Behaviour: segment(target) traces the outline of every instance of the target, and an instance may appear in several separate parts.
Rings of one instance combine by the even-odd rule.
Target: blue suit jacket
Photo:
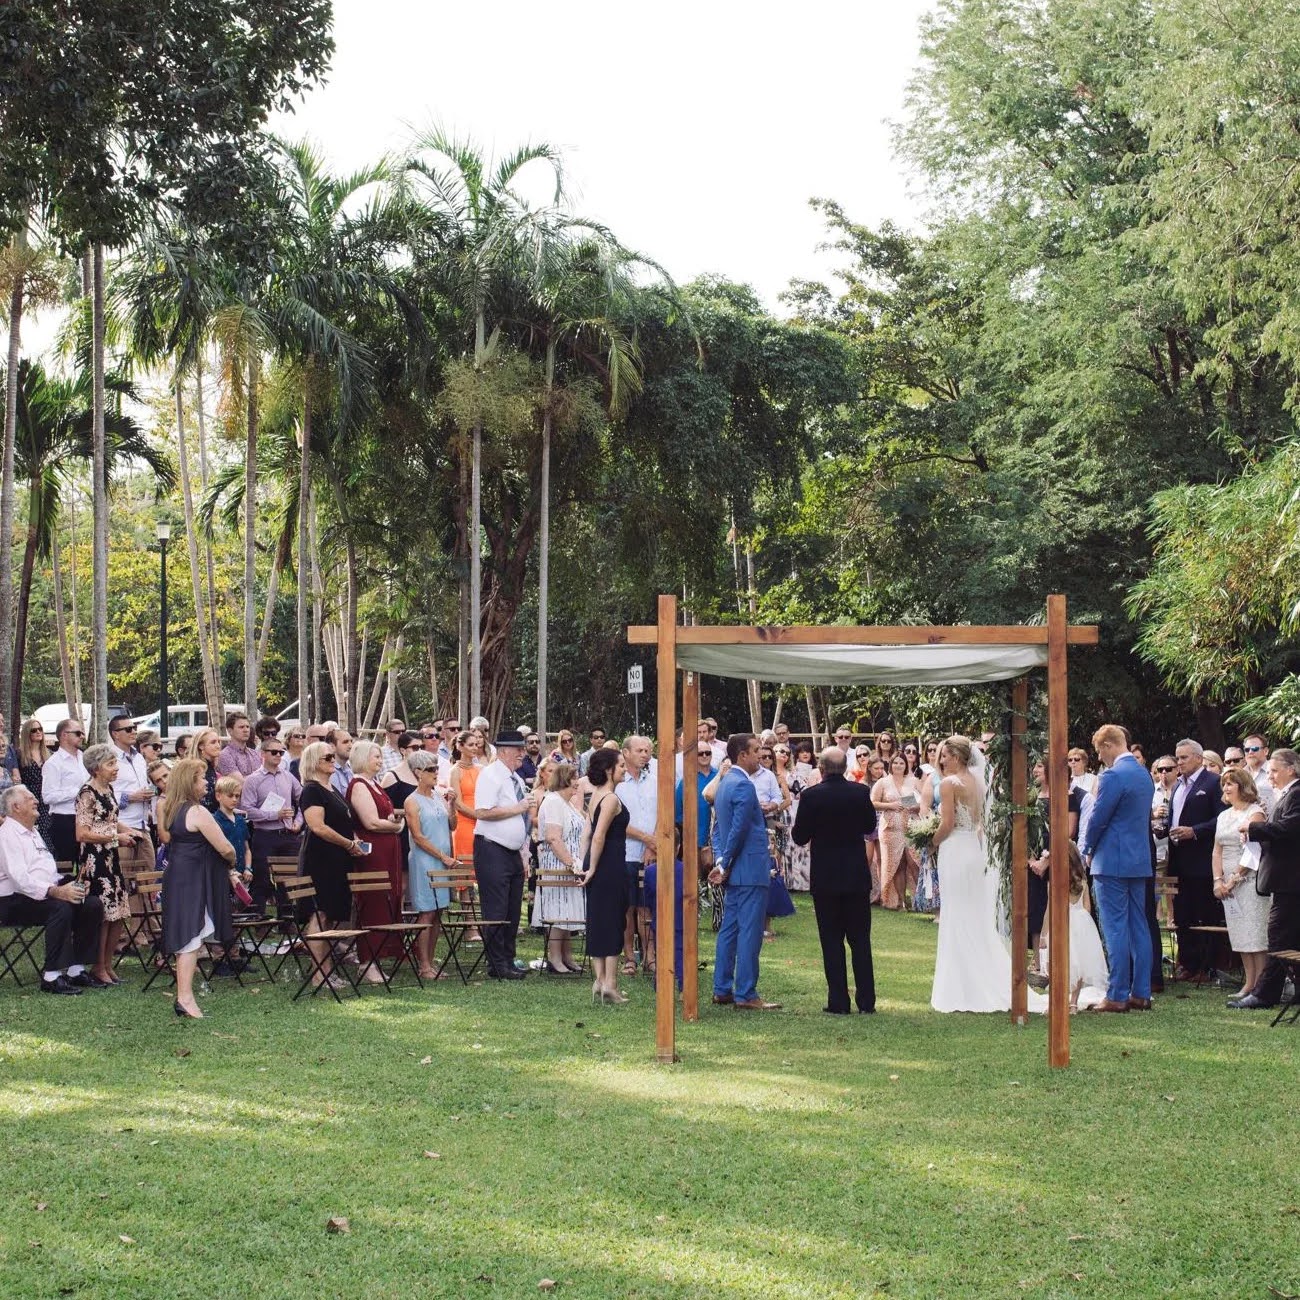
[[[1096,876],[1137,878],[1151,876],[1150,819],[1154,788],[1153,778],[1131,754],[1125,754],[1101,774],[1092,793],[1092,807],[1078,848],[1085,860],[1091,855],[1091,873]]]
[[[769,885],[771,868],[766,827],[755,787],[743,770],[737,766],[731,768],[719,783],[714,804],[714,841],[715,865],[730,870],[729,884],[737,887]]]

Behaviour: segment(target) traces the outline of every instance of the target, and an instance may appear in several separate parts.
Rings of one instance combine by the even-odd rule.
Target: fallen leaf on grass
[[[161,1139],[154,1139],[149,1142],[149,1146],[156,1146],[160,1144]]]
[[[547,1292],[554,1290],[557,1285],[555,1280],[548,1278],[542,1278],[537,1285],[539,1290]]]
[[[48,1207],[48,1203],[44,1202],[37,1202],[35,1206],[36,1212],[44,1212]]]
[[[930,1171],[935,1170],[938,1166],[934,1163],[928,1163],[927,1166],[927,1170]]]
[[[427,1150],[423,1152],[424,1158],[434,1160],[441,1159],[440,1153]]]
[[[432,1064],[432,1055],[426,1055],[420,1059],[419,1064],[423,1066]]]
[[[134,1240],[131,1236],[124,1234],[119,1234],[119,1241],[125,1244],[135,1244]]]
[[[575,1022],[575,1028],[580,1029],[585,1028],[585,1022]]]
[[[1163,1098],[1164,1101],[1171,1103],[1175,1102],[1176,1098],[1172,1095],[1164,1095]]]
[[[1068,1275],[1075,1280],[1082,1281],[1086,1275],[1078,1272],[1072,1272]]]
[[[899,1081],[900,1077],[898,1074],[890,1074],[888,1077],[889,1081],[894,1082]]]
[[[179,1058],[184,1058],[191,1055],[191,1049],[184,1047],[179,1047],[174,1050],[173,1055]]]
[[[1071,1234],[1067,1236],[1067,1241],[1072,1242],[1089,1240],[1087,1236],[1083,1234]]]
[[[326,1229],[328,1233],[345,1235],[350,1234],[350,1222],[346,1217],[334,1216],[329,1219],[326,1224]]]
[[[1017,1087],[1022,1086],[1020,1081],[1016,1080],[1009,1081],[1009,1087]]]
[[[494,1280],[494,1276],[482,1273],[476,1276],[471,1280],[478,1282],[492,1283]]]

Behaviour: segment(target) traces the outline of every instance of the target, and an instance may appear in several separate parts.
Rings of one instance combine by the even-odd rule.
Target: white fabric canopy
[[[885,646],[849,645],[830,642],[814,645],[766,644],[723,645],[678,644],[677,659],[679,668],[713,676],[831,686],[874,684],[905,686],[961,685],[1012,679],[1047,663],[1046,645],[966,645],[956,644]]]

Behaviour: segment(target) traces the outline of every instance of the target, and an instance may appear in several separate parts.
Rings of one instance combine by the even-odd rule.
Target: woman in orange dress
[[[449,783],[456,813],[456,821],[452,839],[453,853],[457,859],[473,860],[475,790],[478,776],[482,770],[487,746],[486,733],[476,727],[458,733],[452,744],[452,764]],[[465,942],[478,943],[482,939],[475,927],[466,933]]]

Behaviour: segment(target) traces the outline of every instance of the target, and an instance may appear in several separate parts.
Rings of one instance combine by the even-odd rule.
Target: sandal
[[[635,960],[631,959],[626,959],[622,962],[621,969],[621,973],[627,976],[635,976],[637,972],[637,968]]]

